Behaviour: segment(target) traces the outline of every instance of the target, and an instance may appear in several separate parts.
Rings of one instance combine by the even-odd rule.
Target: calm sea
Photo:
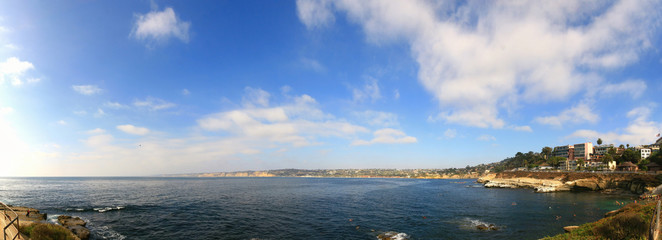
[[[51,222],[60,214],[78,216],[87,220],[94,239],[356,239],[375,239],[380,232],[393,231],[405,233],[413,239],[534,239],[561,233],[563,226],[580,224],[601,218],[605,212],[619,208],[615,202],[630,199],[623,196],[611,196],[593,193],[535,193],[528,189],[488,189],[472,180],[370,179],[290,178],[0,178],[0,201],[8,204],[31,206],[48,214]],[[481,223],[498,225],[499,231],[478,231],[475,226]]]

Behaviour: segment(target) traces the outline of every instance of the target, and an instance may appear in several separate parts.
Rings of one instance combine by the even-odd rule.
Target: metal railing
[[[651,222],[649,230],[649,234],[648,239],[651,240],[658,240],[660,232],[659,233],[660,227],[660,215],[661,201],[659,200],[658,199],[656,208],[651,219]]]
[[[3,211],[2,216],[5,220],[6,221],[10,221],[3,228],[3,236],[4,240],[11,239],[13,240],[18,239],[22,239],[20,236],[19,225],[20,227],[19,220],[19,215],[12,209],[8,206],[1,202],[0,203],[0,207],[4,207]],[[7,210],[9,210],[14,216],[13,218],[8,215]],[[14,228],[10,230],[8,234],[8,228]],[[14,237],[10,236],[14,231]]]

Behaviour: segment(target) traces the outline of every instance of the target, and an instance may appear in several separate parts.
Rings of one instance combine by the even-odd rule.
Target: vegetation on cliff
[[[19,230],[21,233],[27,236],[32,240],[73,240],[78,238],[73,235],[73,233],[64,227],[59,225],[46,223],[33,223],[26,226],[21,226]]]
[[[641,204],[632,203],[625,206],[610,216],[591,223],[583,224],[579,228],[568,233],[558,235],[550,237],[542,238],[546,240],[585,239],[646,239],[647,231],[655,209],[656,202],[652,201]]]

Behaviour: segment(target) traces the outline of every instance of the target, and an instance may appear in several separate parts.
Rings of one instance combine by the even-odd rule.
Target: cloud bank
[[[334,12],[363,28],[368,42],[378,44],[400,41],[408,43],[413,57],[419,64],[418,80],[423,86],[439,103],[440,111],[436,119],[451,123],[479,127],[503,128],[508,126],[502,116],[502,111],[516,108],[521,102],[538,103],[566,100],[577,93],[589,91],[589,87],[601,82],[600,71],[622,67],[637,62],[641,53],[652,48],[651,43],[652,34],[660,25],[660,2],[645,0],[626,0],[614,2],[541,1],[469,1],[463,4],[442,3],[438,4],[427,1],[383,1],[375,0],[353,1],[327,1],[297,0],[298,18],[310,29],[317,29],[333,24],[335,20]],[[642,85],[636,82],[614,83],[614,88],[604,89],[607,93],[624,90],[636,94],[636,88]],[[562,119],[549,119],[548,124],[563,123]]]

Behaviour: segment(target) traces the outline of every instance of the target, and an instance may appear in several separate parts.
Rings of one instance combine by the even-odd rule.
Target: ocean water
[[[0,201],[9,204],[34,207],[48,214],[51,222],[61,214],[77,216],[87,220],[93,239],[375,239],[378,234],[391,231],[407,234],[412,239],[535,239],[564,232],[562,226],[581,224],[599,219],[608,211],[619,208],[616,202],[629,201],[630,197],[588,193],[535,193],[529,189],[504,189],[484,188],[473,179],[462,180],[316,178],[0,178]],[[477,224],[494,224],[500,229],[496,231],[481,231],[476,229]]]

